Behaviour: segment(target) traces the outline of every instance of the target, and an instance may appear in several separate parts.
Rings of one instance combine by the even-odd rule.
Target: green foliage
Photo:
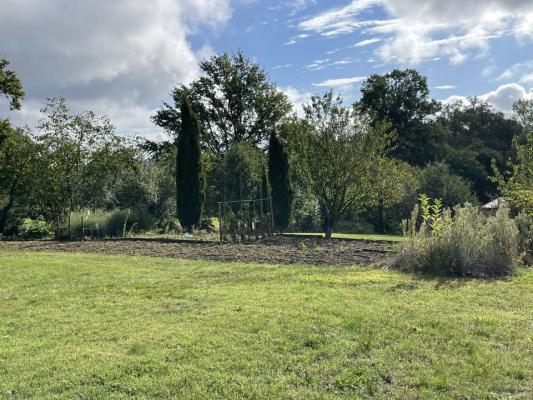
[[[176,186],[177,194],[177,209],[178,217],[182,226],[190,233],[193,227],[199,224],[202,214],[202,210],[205,197],[204,190],[204,181],[201,161],[200,132],[197,119],[193,112],[187,96],[183,95],[181,107],[181,131],[178,137],[177,146]]]
[[[264,154],[258,149],[249,143],[243,142],[233,145],[224,157],[223,168],[223,178],[219,181],[222,186],[223,199],[227,201],[243,200],[247,200],[255,198],[267,197],[267,193],[262,193],[263,189],[264,159]]]
[[[47,238],[53,234],[53,229],[42,219],[38,219],[24,218],[19,229],[19,234],[21,238],[27,240]]]
[[[117,205],[116,198],[116,189],[121,189],[123,181],[130,179],[137,181],[136,170],[143,161],[136,147],[123,138],[116,135],[114,128],[107,117],[98,117],[92,112],[72,115],[64,99],[51,99],[47,105],[41,110],[45,117],[38,126],[39,134],[34,137],[38,150],[39,156],[34,162],[34,166],[39,172],[39,184],[34,188],[46,218],[54,223],[56,236],[61,237],[68,235],[66,223],[69,214],[84,208],[110,208]]]
[[[523,251],[525,262],[530,265],[533,265],[533,216],[529,215],[525,213],[521,212],[515,217],[515,221],[517,225],[519,233],[519,248],[522,253]]]
[[[10,110],[19,110],[21,107],[21,100],[23,100],[25,96],[25,93],[21,82],[15,73],[15,72],[7,69],[9,62],[7,59],[0,57],[0,93],[7,97],[10,101]]]
[[[418,180],[415,168],[411,167],[408,163],[386,157],[378,157],[373,160],[371,167],[372,172],[369,177],[369,186],[372,192],[372,196],[368,199],[367,206],[369,210],[362,215],[367,214],[370,209],[372,210],[368,219],[374,223],[375,231],[382,234],[386,232],[397,232],[400,226],[400,222],[411,209],[416,202],[416,195],[418,191]]]
[[[322,220],[323,228],[327,238],[331,237],[332,230],[339,219],[347,213],[362,208],[372,195],[370,180],[373,160],[386,154],[390,138],[386,127],[382,125],[370,128],[364,116],[351,109],[344,108],[340,97],[334,98],[332,92],[328,92],[323,97],[313,96],[310,104],[305,106],[305,124],[294,130],[292,135],[295,142],[291,147],[295,151],[295,155],[303,181],[311,193],[317,198]]]
[[[392,128],[398,135],[397,146],[393,149],[391,154],[397,158],[408,162],[413,165],[424,165],[428,162],[435,161],[443,152],[443,147],[445,136],[439,125],[426,121],[427,117],[434,114],[439,109],[438,102],[429,98],[429,91],[426,78],[413,69],[397,70],[397,69],[383,75],[374,74],[369,77],[361,88],[362,96],[358,106],[361,110],[368,113],[372,116],[373,124],[378,124],[384,121],[390,123]]]
[[[186,92],[202,129],[202,146],[220,157],[224,154],[235,144],[245,141],[257,147],[267,140],[277,124],[291,109],[291,105],[286,96],[273,84],[269,82],[267,74],[255,63],[246,58],[240,51],[234,54],[226,53],[214,56],[201,62],[202,76],[187,87],[179,84],[172,93],[174,105],[166,104],[155,114],[153,121],[176,137],[180,131],[180,119],[182,95]]]
[[[290,230],[298,232],[315,232],[321,230],[321,217],[317,199],[313,194],[306,191],[302,185],[296,185],[294,193],[293,208],[292,207]]]
[[[8,120],[0,119],[0,137],[4,138],[0,142],[0,235],[10,235],[15,234],[18,226],[20,216],[28,216],[30,212],[30,206],[34,197],[34,190],[37,178],[34,162],[36,148],[29,135],[23,130],[13,128]]]
[[[516,162],[509,160],[509,172],[506,174],[501,174],[494,163],[493,167],[495,174],[494,181],[498,183],[500,192],[513,206],[531,216],[533,216],[533,134],[529,134],[525,139],[525,144],[520,144],[517,138],[513,141],[516,154]]]
[[[268,152],[268,172],[271,191],[272,202],[274,222],[275,229],[283,232],[289,225],[293,199],[293,195],[292,186],[289,169],[289,163],[288,156],[283,143],[274,132],[270,137]]]
[[[404,225],[409,236],[409,240],[395,261],[395,266],[400,269],[408,271],[435,275],[452,276],[492,277],[509,275],[513,272],[518,262],[519,248],[519,233],[516,223],[509,215],[509,209],[504,206],[499,209],[495,215],[485,215],[476,207],[467,203],[462,207],[457,205],[453,211],[453,216],[449,209],[442,212],[442,203],[436,200],[431,204],[428,196],[421,196],[421,211],[423,223],[416,232],[417,210],[413,213],[409,226]]]
[[[471,98],[466,101],[460,101],[444,106],[437,119],[448,129],[447,143],[449,150],[445,160],[450,166],[452,172],[459,175],[471,182],[478,198],[485,203],[497,195],[497,187],[490,178],[493,162],[501,170],[505,168],[505,161],[512,156],[512,141],[515,136],[519,136],[521,132],[520,126],[516,121],[505,118],[504,114],[498,111],[485,101],[475,98]]]
[[[522,128],[522,134],[519,136],[523,137],[533,134],[533,99],[520,99],[513,104],[513,118]]]
[[[424,168],[420,169],[418,174],[419,180],[418,192],[426,194],[430,197],[443,199],[443,207],[448,208],[460,204],[468,203],[476,204],[478,201],[471,185],[468,181],[461,177],[452,173],[448,165],[443,162],[432,164]]]
[[[154,229],[156,225],[156,218],[145,208],[135,208],[131,209],[119,209],[111,211],[99,211],[93,212],[83,211],[72,213],[70,217],[71,237],[80,239],[85,238],[124,237],[132,233],[146,232]]]

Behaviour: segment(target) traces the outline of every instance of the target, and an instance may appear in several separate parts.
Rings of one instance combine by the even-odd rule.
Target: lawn
[[[529,399],[533,398],[533,326],[532,321],[533,271],[523,271],[511,279],[491,281],[421,279],[408,275],[366,268],[265,265],[177,260],[167,258],[19,252],[1,252],[0,263],[0,398],[120,399],[127,398],[148,399],[268,399],[363,398],[394,399],[496,399],[500,398]]]
[[[346,239],[384,241],[400,242],[406,239],[401,235],[372,234],[364,234],[342,233],[333,233],[331,237],[341,239]],[[318,236],[322,237],[325,235],[322,233],[299,233],[288,233],[285,235],[294,236]]]

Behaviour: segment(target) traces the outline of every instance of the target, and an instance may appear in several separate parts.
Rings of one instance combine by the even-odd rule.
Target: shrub
[[[453,174],[447,164],[441,162],[430,165],[420,170],[419,175],[419,184],[418,193],[424,193],[433,198],[441,198],[444,207],[453,207],[459,204],[463,204],[467,202],[473,204],[478,202],[471,183],[458,175]]]
[[[496,215],[484,215],[479,208],[467,203],[463,206],[456,206],[452,212],[448,209],[442,212],[438,201],[431,203],[427,198],[421,197],[422,224],[417,231],[416,226],[418,207],[414,211],[409,224],[404,224],[404,231],[409,235],[409,239],[393,264],[401,270],[437,275],[483,277],[505,276],[511,273],[518,262],[519,246],[519,233],[516,223],[509,215],[509,209],[505,206],[499,209]]]
[[[25,218],[27,219],[23,219],[22,223],[19,229],[19,234],[21,238],[26,240],[33,239],[40,239],[48,237],[52,235],[53,231],[51,227],[44,220],[40,219],[34,220],[30,218]]]
[[[519,234],[519,250],[522,252],[525,263],[529,265],[533,265],[533,216],[527,214],[521,211],[515,219],[518,228]]]

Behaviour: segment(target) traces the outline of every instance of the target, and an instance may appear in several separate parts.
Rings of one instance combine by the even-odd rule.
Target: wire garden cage
[[[218,202],[219,232],[219,239],[221,243],[227,242],[242,243],[267,237],[273,235],[273,223],[272,198],[268,198],[228,201]]]

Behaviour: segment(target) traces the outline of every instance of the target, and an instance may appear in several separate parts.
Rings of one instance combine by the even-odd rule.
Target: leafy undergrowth
[[[462,279],[452,280],[420,279],[405,274],[353,267],[274,266],[177,260],[145,257],[17,252],[2,252],[0,262],[0,398],[136,399],[211,399],[226,398],[253,399],[373,398],[392,399],[437,398],[531,398],[533,377],[532,331],[533,271],[525,269],[512,279],[487,281]]]

